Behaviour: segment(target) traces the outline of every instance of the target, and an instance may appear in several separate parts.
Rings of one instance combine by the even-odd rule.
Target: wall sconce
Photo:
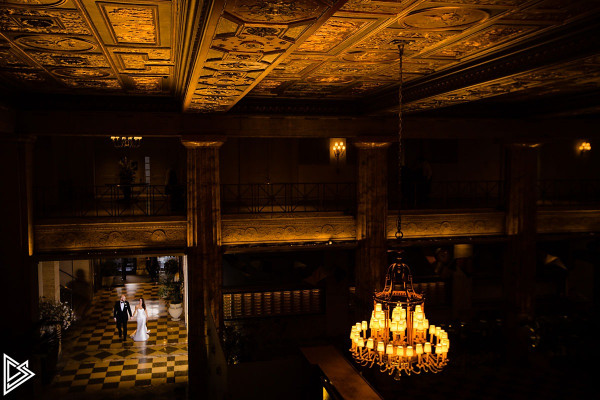
[[[584,141],[583,141],[579,144],[578,149],[581,155],[582,155],[589,151],[591,151],[591,146],[590,142]]]
[[[345,154],[346,147],[344,143],[342,142],[336,142],[334,145],[333,150],[337,161],[339,162],[339,159],[341,155]]]
[[[125,137],[111,136],[110,138],[115,148],[139,148],[141,144],[142,137]]]
[[[346,155],[346,140],[343,138],[330,138],[330,159],[333,163],[334,160],[336,164],[336,168],[339,168],[340,161],[344,162]]]

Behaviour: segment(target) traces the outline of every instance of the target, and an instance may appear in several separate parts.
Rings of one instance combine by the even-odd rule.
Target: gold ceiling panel
[[[31,89],[31,82],[37,82],[35,90],[57,91],[79,93],[88,91],[115,94],[140,94],[163,95],[173,94],[175,58],[173,48],[177,39],[177,30],[174,23],[174,11],[179,6],[176,1],[160,0],[127,0],[107,1],[85,0],[5,0],[0,3],[0,37],[5,44],[0,44],[0,76],[12,84]]]
[[[141,6],[137,5],[121,5],[112,3],[96,2],[101,10],[112,39],[115,44],[145,45],[158,46],[160,42],[158,35],[158,7],[154,5]]]
[[[260,98],[297,98],[350,99],[369,98],[398,84],[398,50],[394,40],[405,41],[403,81],[420,85],[433,75],[465,65],[598,12],[600,1],[592,0],[209,0],[0,0],[0,78],[7,86],[34,91],[127,95],[178,96],[185,110],[204,112],[225,112],[246,96]],[[407,103],[407,110],[416,111],[505,94],[527,92],[544,93],[554,90],[570,90],[587,81],[564,66],[569,74],[566,78],[551,66],[546,75],[540,69],[533,74],[492,81]],[[599,78],[587,60],[585,65],[594,83]]]
[[[323,25],[329,23],[330,29],[334,26],[338,35],[345,36],[350,35],[352,30],[360,29],[365,22],[330,20],[331,15],[343,5],[346,1],[312,0],[230,0],[219,2],[215,2],[210,20],[214,21],[209,32],[205,33],[205,47],[199,52],[196,62],[197,68],[192,74],[192,84],[187,89],[183,109],[204,112],[225,111],[231,108],[293,51],[305,46],[305,52],[317,43],[306,43],[306,39],[313,34],[322,39]],[[235,84],[227,78],[221,86],[219,77],[229,73],[231,77],[235,77]]]
[[[249,93],[249,97],[286,97],[307,96],[340,98],[362,97],[373,94],[398,82],[398,50],[394,40],[405,41],[404,78],[406,82],[411,81],[493,52],[527,38],[540,34],[571,20],[588,14],[600,2],[564,0],[459,0],[424,1],[415,0],[389,1],[350,0],[340,10],[265,78],[280,84],[260,85]],[[317,54],[322,58],[313,60],[299,57],[306,54]],[[333,90],[332,81],[344,85],[343,90]],[[359,24],[369,20],[373,21],[363,28]],[[323,91],[318,89],[318,85],[324,85]],[[312,46],[312,53],[307,53]]]

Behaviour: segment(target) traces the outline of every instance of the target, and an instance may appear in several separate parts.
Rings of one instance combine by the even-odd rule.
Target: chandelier
[[[111,136],[110,139],[112,140],[113,144],[116,148],[139,148],[141,144],[142,137],[127,137]]]
[[[352,326],[350,337],[352,342],[350,352],[360,366],[378,367],[381,372],[390,374],[397,380],[403,375],[419,374],[423,372],[439,373],[448,363],[448,351],[450,343],[447,332],[438,326],[430,325],[425,315],[423,294],[415,292],[409,267],[398,257],[397,261],[388,267],[383,291],[374,293],[374,304],[370,320],[359,322]],[[398,126],[398,209],[396,237],[400,242],[403,238],[401,212],[401,192],[403,156],[402,149],[402,106],[403,62],[404,41],[393,41],[398,45],[399,55]]]
[[[439,326],[430,325],[424,310],[424,296],[413,289],[412,277],[409,267],[398,258],[397,262],[390,265],[386,274],[384,290],[374,293],[374,309],[371,314],[370,321],[357,322],[352,328],[350,336],[352,343],[350,352],[359,365],[371,367],[378,366],[381,372],[391,375],[398,380],[403,375],[419,374],[423,372],[439,373],[448,362],[447,354],[450,344],[447,332]]]

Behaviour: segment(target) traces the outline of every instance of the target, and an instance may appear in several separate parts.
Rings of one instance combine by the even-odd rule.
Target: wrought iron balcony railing
[[[356,207],[356,185],[352,183],[275,183],[271,184],[221,184],[221,194],[222,210],[223,214],[252,213],[282,213],[305,212],[339,211],[353,214]]]
[[[185,204],[185,186],[175,186],[136,184],[128,185],[108,184],[101,186],[77,187],[36,187],[35,208],[37,218],[84,217],[113,217],[136,216],[185,215],[186,211]]]
[[[496,208],[501,206],[503,202],[504,192],[504,182],[499,180],[489,180],[487,181],[433,181],[429,183],[421,182],[409,182],[403,183],[402,190],[402,209],[441,209],[484,208]],[[389,209],[398,209],[398,204],[397,197],[398,193],[397,188],[394,186],[390,188],[390,198]]]
[[[538,181],[538,205],[558,206],[563,205],[579,205],[600,204],[600,180],[594,180],[588,179],[586,180],[542,180]]]
[[[163,216],[186,214],[185,185],[173,186],[137,184],[131,185],[109,184],[102,186],[76,187],[36,187],[34,201],[37,218],[86,217]],[[320,212],[334,211],[353,215],[357,209],[356,195],[356,183],[313,183],[221,184],[222,214],[293,213]],[[403,184],[402,209],[447,209],[502,208],[504,201],[504,181],[434,181],[429,184],[415,183]],[[542,180],[537,183],[538,204],[551,206],[600,204],[600,180]],[[398,207],[396,186],[390,184],[388,206],[393,210]]]

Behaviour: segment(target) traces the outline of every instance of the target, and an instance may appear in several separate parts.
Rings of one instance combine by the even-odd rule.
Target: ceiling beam
[[[127,136],[131,135],[149,137],[263,137],[267,138],[336,137],[370,137],[374,139],[395,141],[397,134],[397,118],[393,116],[354,117],[324,116],[319,117],[301,116],[256,116],[163,112],[122,112],[78,111],[66,110],[60,111],[22,110],[17,113],[16,126],[18,134],[31,135],[95,136]],[[543,141],[572,137],[572,131],[583,137],[598,137],[600,133],[597,128],[600,122],[597,118],[531,119],[421,118],[414,116],[407,116],[404,121],[403,138],[461,138],[470,139],[493,138],[501,140],[532,140]]]

